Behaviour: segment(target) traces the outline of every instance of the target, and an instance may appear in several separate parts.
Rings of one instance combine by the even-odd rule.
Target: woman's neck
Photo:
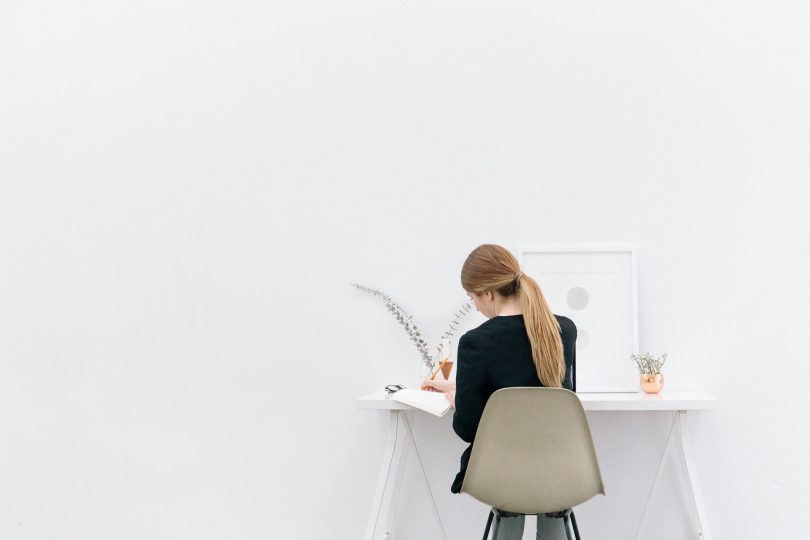
[[[518,301],[514,300],[509,301],[505,301],[499,308],[495,316],[506,316],[521,315],[522,311],[521,307]]]

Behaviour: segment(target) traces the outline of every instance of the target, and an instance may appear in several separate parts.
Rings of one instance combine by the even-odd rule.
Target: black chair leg
[[[570,531],[569,522],[569,515],[567,514],[563,517],[564,521],[565,532],[566,534],[567,540],[572,540]]]
[[[483,540],[488,540],[490,529],[492,522],[494,514],[493,511],[490,511],[487,521],[485,530],[483,538]]]
[[[499,512],[495,511],[495,524],[494,526],[492,540],[497,540],[501,518],[501,516]]]
[[[571,519],[573,527],[576,540],[581,540],[575,516],[572,509],[571,514]]]

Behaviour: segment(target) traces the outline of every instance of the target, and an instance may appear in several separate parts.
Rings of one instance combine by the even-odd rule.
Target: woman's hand
[[[440,392],[444,393],[447,398],[454,407],[455,405],[455,401],[454,403],[456,386],[455,381],[450,381],[444,378],[442,373],[440,370],[434,379],[427,379],[422,383],[421,390]]]
[[[423,390],[432,391],[442,392],[446,393],[450,391],[454,391],[456,386],[454,381],[449,381],[445,379],[440,374],[432,380],[428,379],[423,381],[422,388]]]

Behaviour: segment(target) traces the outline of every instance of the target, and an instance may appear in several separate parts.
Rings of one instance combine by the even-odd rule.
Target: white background
[[[807,336],[810,139],[810,12],[803,1],[563,2],[413,2],[0,1],[0,539],[358,539],[364,530],[386,434],[384,413],[355,410],[355,397],[413,374],[417,353],[379,301],[349,287],[352,280],[386,290],[413,312],[432,345],[464,295],[458,282],[461,263],[475,245],[636,243],[639,247],[640,348],[669,354],[667,387],[709,389],[722,400],[722,410],[695,415],[691,434],[713,532],[718,539],[799,537],[808,529]],[[608,493],[578,510],[585,538],[626,539],[633,532],[667,432],[663,415],[597,413],[590,417]],[[463,444],[450,431],[450,420],[418,419],[415,428],[451,539],[479,538],[487,509],[448,491]],[[690,517],[674,464],[653,504],[649,539],[689,539]],[[400,501],[401,538],[437,538],[420,485],[408,481]]]

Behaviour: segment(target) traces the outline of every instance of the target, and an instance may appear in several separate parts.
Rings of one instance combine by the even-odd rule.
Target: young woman
[[[552,314],[537,283],[521,271],[517,260],[508,250],[498,245],[484,244],[472,251],[462,267],[461,283],[475,304],[477,310],[488,318],[486,322],[464,334],[458,343],[456,382],[441,379],[423,381],[425,386],[445,393],[455,408],[452,428],[460,438],[470,444],[460,458],[460,469],[450,490],[459,494],[472,449],[472,443],[486,403],[493,392],[506,387],[542,386],[573,389],[572,372],[577,332],[576,327],[570,319]],[[538,516],[537,540],[566,540],[563,520]],[[524,516],[502,519],[498,537],[503,540],[521,539],[524,526]]]

